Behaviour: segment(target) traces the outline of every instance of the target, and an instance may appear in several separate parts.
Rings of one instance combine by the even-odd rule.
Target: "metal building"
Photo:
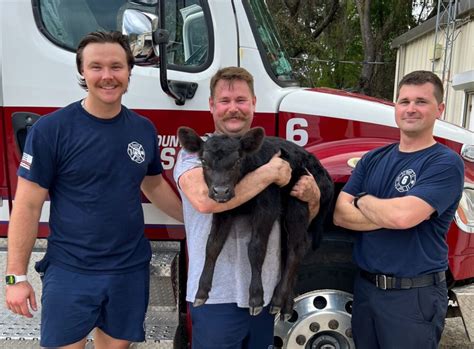
[[[393,40],[391,47],[397,49],[397,55],[395,87],[404,75],[412,71],[421,69],[433,71],[442,79],[446,90],[445,94],[446,110],[444,114],[444,119],[452,123],[474,130],[474,0],[447,0],[439,2],[438,15],[428,20]]]

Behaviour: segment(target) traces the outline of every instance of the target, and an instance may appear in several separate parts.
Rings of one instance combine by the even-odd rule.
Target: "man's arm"
[[[358,200],[357,204],[362,214],[377,225],[389,229],[407,229],[415,226],[428,219],[436,210],[425,201],[415,196],[409,196],[387,199],[380,199],[371,195],[366,195]]]
[[[203,169],[199,167],[190,170],[182,174],[179,178],[179,186],[192,205],[198,212],[205,213],[213,213],[225,211],[235,208],[251,199],[261,192],[268,186],[273,183],[282,186],[286,185],[289,181],[291,177],[291,168],[287,162],[279,157],[277,154],[267,163],[244,176],[240,182],[235,186],[235,197],[225,203],[219,203],[209,198],[207,185],[204,180]]]
[[[295,197],[302,201],[307,202],[309,210],[309,220],[310,222],[315,218],[319,211],[320,207],[320,196],[321,194],[318,186],[312,174],[308,172],[308,175],[302,176],[293,187],[289,194]]]
[[[341,192],[336,203],[336,207],[334,215],[334,224],[350,229],[361,231],[368,231],[381,228],[394,229],[407,229],[415,226],[429,218],[435,210],[430,205],[420,198],[413,196],[407,196],[398,198],[384,199],[380,199],[370,195],[364,196],[357,201],[359,210],[353,204],[353,196],[345,192]]]
[[[37,236],[38,224],[43,204],[47,196],[48,191],[37,184],[18,176],[17,189],[8,231],[8,245],[7,274],[26,275],[29,261],[34,244]],[[32,317],[28,307],[28,301],[33,311],[37,309],[35,294],[30,284],[26,281],[10,286],[6,286],[6,301],[7,307],[13,312],[28,317]]]
[[[160,175],[150,176],[146,176],[142,182],[141,189],[147,198],[157,207],[168,215],[177,220],[183,223],[183,216],[182,205],[180,200],[171,187],[161,174]]]
[[[369,231],[381,228],[381,226],[377,225],[369,219],[358,209],[353,205],[354,196],[351,195],[345,192],[341,191],[336,202],[336,204],[333,219],[335,225],[343,227],[349,229],[359,231]]]

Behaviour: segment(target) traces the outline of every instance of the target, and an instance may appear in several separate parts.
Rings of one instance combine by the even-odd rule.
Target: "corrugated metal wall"
[[[448,80],[447,101],[447,107],[444,115],[444,119],[455,124],[462,126],[465,98],[465,91],[455,91],[451,86],[450,82],[454,75],[474,69],[474,16],[467,19],[464,18],[465,22],[456,29],[456,37],[453,44],[453,49],[450,73],[446,72],[445,75]],[[396,83],[406,74],[412,71],[421,69],[428,70],[432,70],[432,63],[431,58],[433,57],[435,41],[435,31],[432,32],[399,47],[397,59],[397,74]],[[434,69],[435,73],[442,77],[444,55],[435,62]],[[438,32],[438,44],[445,45],[445,35]]]

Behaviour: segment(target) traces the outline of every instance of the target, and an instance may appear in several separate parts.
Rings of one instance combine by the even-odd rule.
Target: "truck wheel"
[[[354,349],[355,347],[352,337],[351,321],[352,301],[353,299],[352,294],[342,291],[325,289],[312,291],[296,297],[292,316],[288,321],[280,320],[280,314],[277,314],[275,321],[274,344],[274,348],[291,349],[301,348],[308,349]]]
[[[355,347],[352,337],[351,319],[353,295],[352,295],[354,278],[356,273],[356,268],[352,261],[352,248],[353,236],[337,231],[325,234],[320,246],[317,250],[308,252],[299,268],[295,290],[299,295],[295,300],[293,315],[288,321],[280,320],[279,314],[275,317],[274,347],[285,349],[354,349]]]

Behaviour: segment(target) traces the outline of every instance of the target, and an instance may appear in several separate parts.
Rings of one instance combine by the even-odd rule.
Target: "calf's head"
[[[178,138],[183,148],[190,152],[197,152],[201,160],[203,169],[204,178],[209,190],[209,197],[218,202],[227,202],[235,196],[235,186],[242,177],[242,165],[247,155],[258,150],[262,144],[265,134],[263,128],[258,127],[250,130],[241,137],[233,137],[221,134],[216,134],[204,141],[201,138],[193,129],[186,127],[180,127],[178,130]]]

